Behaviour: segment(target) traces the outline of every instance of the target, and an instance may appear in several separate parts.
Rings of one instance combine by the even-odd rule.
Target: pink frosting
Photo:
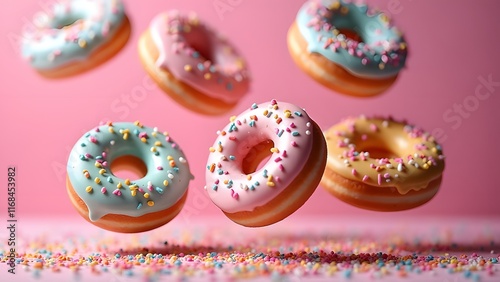
[[[304,166],[311,151],[313,142],[313,128],[311,120],[304,110],[292,104],[273,101],[259,105],[253,104],[251,108],[236,117],[232,117],[230,122],[223,130],[218,132],[218,137],[211,149],[207,164],[205,188],[214,203],[225,212],[233,213],[243,211],[250,211],[269,202],[285,189],[301,173],[308,173]],[[267,140],[271,140],[274,144],[270,158],[264,166],[252,173],[246,174],[242,168],[244,158],[251,158],[250,149]]]
[[[150,26],[150,31],[154,42],[160,53],[155,65],[166,69],[178,79],[189,85],[208,96],[230,103],[236,102],[248,91],[249,85],[248,73],[244,59],[240,56],[232,45],[201,22],[195,14],[188,16],[181,16],[176,10],[160,14],[153,19]]]

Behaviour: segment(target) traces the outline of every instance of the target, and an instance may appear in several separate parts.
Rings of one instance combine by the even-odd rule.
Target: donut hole
[[[111,173],[115,176],[119,178],[126,179],[135,180],[143,178],[147,173],[147,168],[144,162],[139,158],[135,156],[128,155],[118,157],[111,162],[110,167]]]
[[[242,162],[242,170],[244,174],[251,174],[265,166],[265,165],[269,160],[272,154],[271,150],[274,146],[274,142],[271,140],[265,140],[250,148],[248,152]]]
[[[69,14],[62,17],[54,17],[54,18],[51,22],[51,28],[59,29],[63,29],[71,26],[82,19],[82,16],[77,14]]]
[[[199,54],[202,61],[210,61],[212,66],[216,66],[218,71],[228,74],[233,74],[235,71],[235,62],[237,59],[234,54],[234,50],[220,37],[205,27],[200,26],[196,27],[192,27],[191,31],[184,34],[187,45]]]
[[[201,57],[212,62],[216,61],[217,59],[213,46],[214,46],[213,42],[213,38],[210,36],[208,32],[199,28],[194,28],[189,32],[185,34],[186,43],[195,51],[198,52]]]
[[[372,146],[374,147],[360,148],[360,151],[367,152],[369,153],[371,159],[372,158],[376,159],[387,158],[395,158],[402,157],[388,147],[386,146]]]
[[[339,34],[343,34],[346,38],[347,39],[353,40],[357,42],[364,42],[362,36],[355,31],[350,29],[343,29],[341,28],[337,30],[339,30]]]

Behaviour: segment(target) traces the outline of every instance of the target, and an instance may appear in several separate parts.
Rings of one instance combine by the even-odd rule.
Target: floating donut
[[[324,137],[318,126],[303,109],[292,104],[273,101],[259,105],[255,104],[238,116],[230,118],[230,123],[218,132],[218,136],[210,150],[207,166],[205,188],[213,202],[223,211],[228,218],[241,225],[252,227],[270,225],[285,218],[300,208],[315,190],[321,178],[326,162],[326,146]],[[259,164],[269,156],[269,158],[261,168]]]
[[[341,93],[357,96],[373,96],[381,93],[393,84],[401,70],[405,65],[407,54],[407,45],[400,31],[390,23],[388,16],[380,12],[372,10],[364,4],[351,3],[345,0],[313,0],[305,3],[298,12],[297,16],[288,33],[288,47],[293,59],[299,67],[317,81],[329,88]]]
[[[80,214],[90,222],[101,228],[118,232],[129,233],[147,231],[165,224],[175,217],[180,211],[186,199],[189,181],[193,179],[185,156],[179,146],[166,132],[162,133],[155,128],[150,128],[137,123],[120,122],[103,124],[88,132],[77,141],[70,154],[67,167],[67,190],[72,203]],[[124,179],[116,176],[113,172],[125,169],[144,176],[137,180]]]
[[[159,14],[151,22],[150,26],[142,35],[139,41],[139,54],[144,67],[148,73],[159,86],[177,102],[185,107],[199,113],[211,115],[224,113],[233,108],[236,104],[249,90],[249,79],[245,61],[229,42],[199,20],[195,13],[187,16],[182,15],[176,10]]]
[[[108,60],[121,50],[128,40],[130,32],[130,24],[124,12],[124,7],[121,0],[58,0],[49,13],[39,13],[34,20],[34,27],[24,33],[21,46],[23,56],[28,60],[32,67],[45,77],[58,78],[72,76],[94,68]]]
[[[410,209],[421,205],[433,198],[438,191],[442,180],[442,173],[444,169],[444,158],[441,147],[430,134],[417,127],[390,119],[376,118],[369,118],[362,116],[357,118],[349,118],[332,127],[325,132],[328,150],[328,159],[324,175],[321,184],[325,189],[344,202],[364,209],[384,211],[396,211]]]

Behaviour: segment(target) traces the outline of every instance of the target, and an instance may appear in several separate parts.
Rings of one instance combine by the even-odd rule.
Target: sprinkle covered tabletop
[[[0,280],[5,281],[238,281],[433,281],[500,281],[500,220],[496,218],[406,218],[399,216],[393,219],[331,217],[291,217],[274,225],[262,228],[247,228],[239,226],[224,218],[193,218],[179,217],[167,225],[148,232],[133,234],[114,233],[97,228],[79,218],[43,219],[25,219],[17,223],[15,253],[11,253],[8,235],[4,232],[0,233]]]

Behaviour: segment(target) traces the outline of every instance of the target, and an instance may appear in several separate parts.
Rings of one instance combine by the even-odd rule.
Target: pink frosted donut
[[[210,150],[207,166],[205,188],[213,202],[232,220],[241,225],[254,227],[268,225],[282,220],[300,208],[315,190],[321,178],[326,162],[326,143],[321,130],[304,110],[292,104],[273,101],[259,105],[255,104],[238,116],[231,117],[230,122],[224,129],[218,132],[218,137]],[[260,166],[265,159],[265,164]]]
[[[141,60],[146,70],[165,92],[181,104],[195,111],[206,114],[219,114],[227,111],[233,107],[242,96],[246,94],[249,88],[248,72],[243,58],[229,42],[199,20],[195,13],[188,16],[181,15],[177,10],[158,14],[151,22],[149,28],[143,34],[139,42],[139,52]]]

